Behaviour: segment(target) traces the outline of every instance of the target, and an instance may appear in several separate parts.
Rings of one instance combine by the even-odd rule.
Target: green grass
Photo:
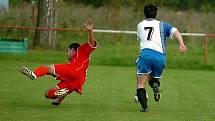
[[[43,77],[33,81],[25,77],[18,72],[19,67],[23,65],[22,61],[4,61],[0,60],[0,79],[1,77],[0,86],[1,84],[0,93],[0,121],[52,121],[130,121],[188,121],[214,121],[215,113],[214,96],[215,80],[213,71],[203,71],[181,70],[168,69],[164,72],[161,85],[163,91],[161,100],[157,103],[153,100],[151,89],[147,87],[149,95],[149,112],[143,113],[138,112],[139,106],[133,100],[133,95],[135,91],[135,86],[136,82],[135,77],[135,67],[133,66],[128,67],[100,66],[90,65],[88,73],[87,82],[85,83],[83,91],[85,92],[81,95],[74,93],[65,98],[64,102],[58,107],[51,105],[49,100],[45,99],[43,95],[44,91],[54,86],[57,82],[51,77]],[[23,64],[33,68],[41,64],[40,63],[26,62]]]

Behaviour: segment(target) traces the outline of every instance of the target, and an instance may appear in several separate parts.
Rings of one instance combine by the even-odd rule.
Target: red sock
[[[56,93],[57,89],[50,89],[52,90],[48,90],[50,91],[48,92],[46,97],[50,99],[56,99],[57,97],[55,95],[55,91]]]
[[[34,74],[38,77],[43,76],[48,74],[48,71],[46,67],[45,66],[41,66],[39,67],[34,70]]]

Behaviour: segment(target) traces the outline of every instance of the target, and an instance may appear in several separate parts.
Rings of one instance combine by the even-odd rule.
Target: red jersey
[[[78,48],[76,52],[70,60],[70,63],[68,64],[54,64],[56,77],[57,80],[61,80],[61,82],[57,84],[57,87],[61,89],[62,88],[66,88],[70,90],[70,92],[75,91],[81,94],[82,92],[82,86],[84,83],[86,79],[87,71],[90,59],[91,52],[97,48],[97,43],[95,40],[95,44],[92,46],[88,43],[86,43],[82,45]]]

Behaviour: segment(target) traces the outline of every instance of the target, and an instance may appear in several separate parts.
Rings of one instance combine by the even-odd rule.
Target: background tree
[[[3,14],[7,12],[9,7],[9,0],[0,0],[0,14]]]
[[[57,0],[38,0],[38,11],[36,27],[54,28],[56,28],[57,22],[57,13],[56,8]],[[36,30],[33,42],[33,47],[38,46],[46,48],[50,48],[55,49],[56,47],[56,31],[48,30]]]

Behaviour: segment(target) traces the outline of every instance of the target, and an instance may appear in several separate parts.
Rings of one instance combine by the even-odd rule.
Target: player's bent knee
[[[160,84],[159,78],[154,78],[148,81],[148,82],[151,88],[153,88],[153,84],[156,83],[158,86],[159,88]]]
[[[53,75],[54,73],[54,66],[52,65],[47,65],[46,67],[48,71],[49,74]]]

